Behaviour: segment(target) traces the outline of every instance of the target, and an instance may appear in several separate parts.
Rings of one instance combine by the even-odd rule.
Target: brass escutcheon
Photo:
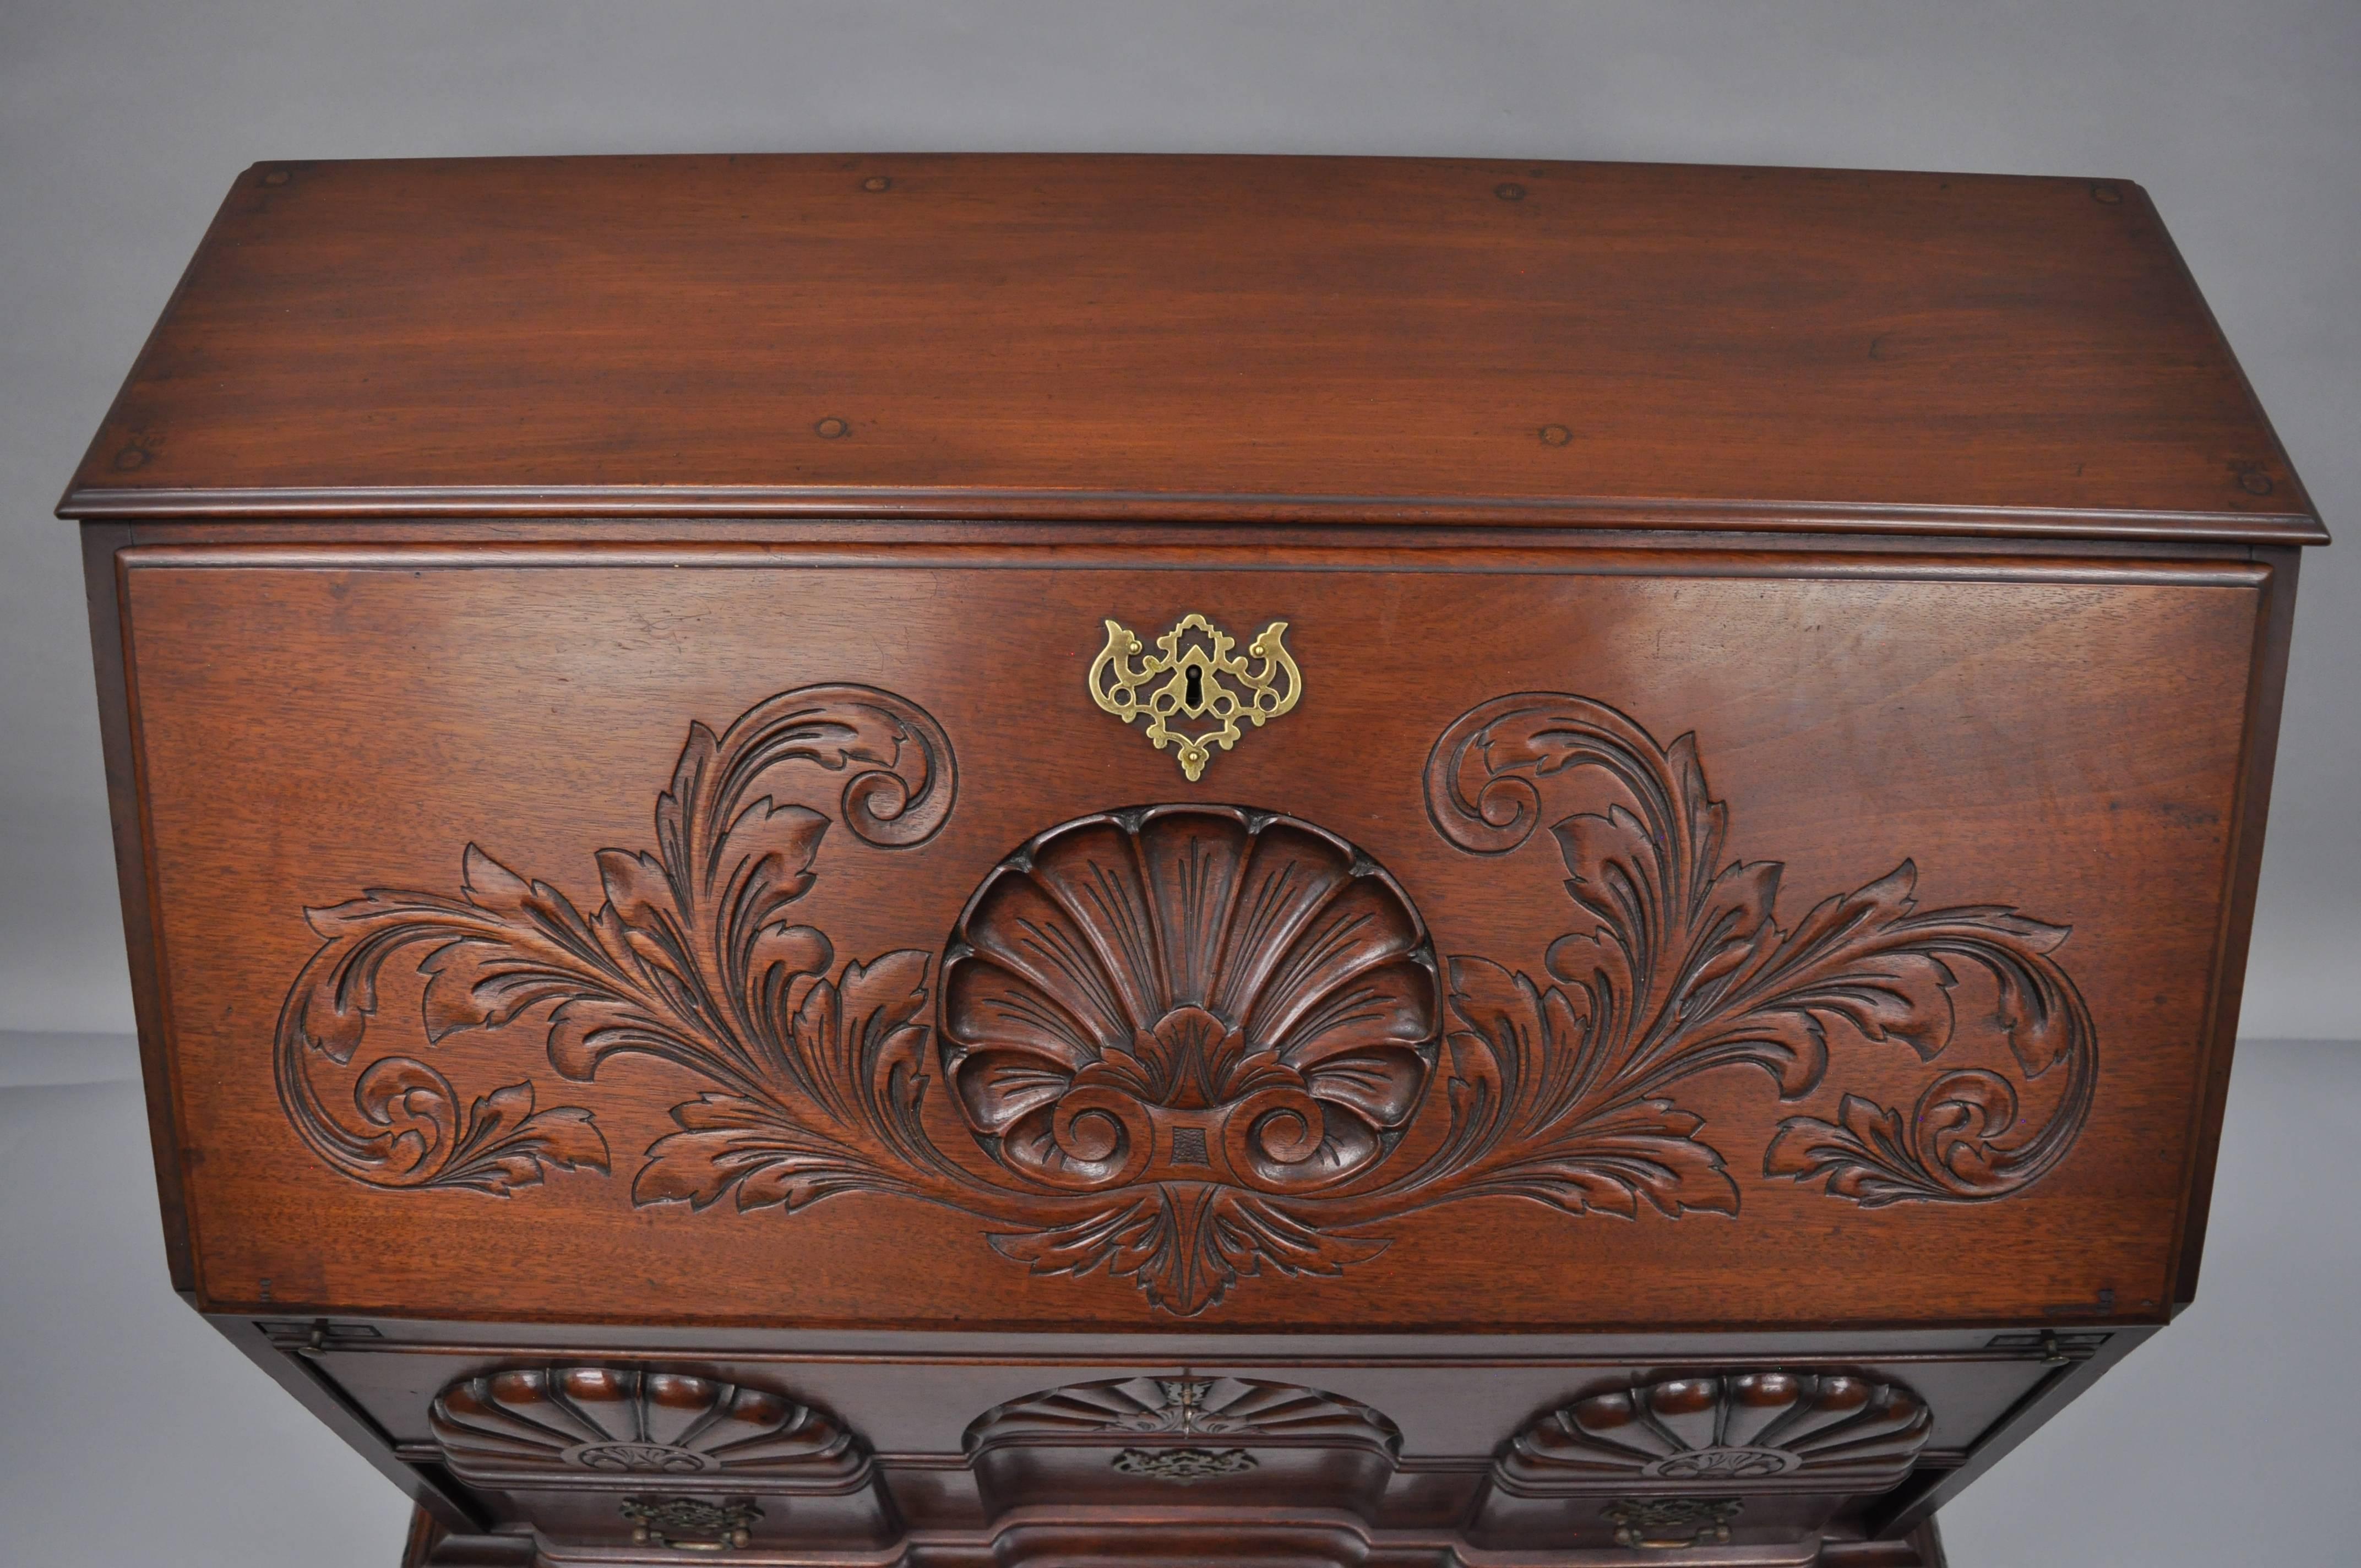
[[[1241,721],[1258,727],[1293,709],[1301,695],[1302,676],[1282,641],[1288,622],[1273,621],[1250,641],[1245,658],[1232,652],[1235,641],[1201,614],[1190,613],[1157,640],[1158,654],[1141,659],[1145,647],[1137,635],[1113,620],[1104,621],[1107,641],[1090,667],[1087,685],[1096,706],[1128,723],[1137,717],[1148,718],[1146,737],[1159,751],[1172,745],[1187,780],[1198,782],[1215,747],[1229,751],[1242,735]],[[1173,720],[1214,720],[1214,727],[1192,734],[1173,727]]]

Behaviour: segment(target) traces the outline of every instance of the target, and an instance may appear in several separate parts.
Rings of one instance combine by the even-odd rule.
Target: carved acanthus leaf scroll
[[[472,843],[466,849],[461,897],[381,889],[307,916],[324,942],[292,986],[279,1019],[276,1057],[279,1094],[296,1129],[323,1158],[353,1179],[382,1187],[467,1189],[503,1195],[555,1169],[608,1168],[608,1145],[587,1108],[536,1109],[532,1082],[511,1083],[465,1105],[445,1076],[422,1060],[397,1055],[370,1063],[352,1087],[357,1124],[335,1114],[313,1080],[316,1062],[349,1063],[376,1012],[379,972],[396,954],[423,948],[424,1039],[432,1045],[464,1030],[500,1027],[546,1004],[546,1054],[561,1077],[587,1082],[611,1056],[632,1051],[665,1059],[716,1086],[708,1105],[795,1102],[808,1138],[790,1169],[763,1167],[773,1192],[895,1186],[895,1165],[873,1159],[849,1131],[861,1115],[839,1089],[857,1062],[906,1057],[924,1043],[925,1028],[904,1026],[923,1004],[928,953],[908,950],[838,969],[826,937],[785,916],[814,883],[813,863],[829,819],[806,806],[777,804],[761,786],[790,763],[850,773],[840,795],[845,825],[868,844],[896,848],[925,842],[949,817],[956,789],[953,752],[935,720],[905,699],[870,687],[802,687],[758,704],[719,736],[695,723],[655,814],[656,854],[607,849],[597,856],[605,904],[587,916],[556,887],[521,877]],[[670,1168],[649,1177],[650,1196],[691,1196],[698,1184]]]
[[[774,696],[718,736],[696,724],[655,815],[656,852],[600,851],[601,904],[593,915],[469,846],[461,896],[380,890],[310,916],[323,941],[282,1008],[276,1052],[281,1097],[299,1133],[339,1171],[373,1186],[507,1192],[555,1168],[607,1168],[608,1145],[587,1108],[538,1109],[530,1080],[463,1103],[439,1071],[407,1055],[372,1061],[352,1085],[357,1121],[332,1114],[312,1075],[351,1061],[376,1010],[377,976],[395,953],[418,950],[426,1040],[536,1018],[555,1072],[581,1083],[625,1052],[660,1058],[698,1083],[632,1179],[633,1202],[794,1209],[847,1191],[914,1196],[976,1217],[1000,1252],[1048,1275],[1107,1271],[1177,1314],[1202,1312],[1246,1276],[1334,1275],[1385,1250],[1384,1225],[1469,1197],[1521,1197],[1575,1214],[1738,1212],[1740,1186],[1675,1088],[1720,1067],[1758,1068],[1794,1102],[1822,1086],[1834,1042],[1900,1042],[1929,1062],[1971,1034],[1998,1067],[1958,1066],[1929,1082],[1908,1115],[1848,1092],[1832,1120],[1791,1115],[1769,1140],[1763,1168],[1863,1203],[1989,1201],[2036,1181],[2064,1156],[2091,1109],[2096,1047],[2086,1007],[2052,954],[2068,933],[1997,906],[1919,910],[1910,863],[1781,927],[1773,916],[1780,864],[1722,861],[1727,809],[1710,797],[1690,736],[1665,748],[1616,710],[1570,695],[1525,693],[1471,709],[1437,741],[1424,780],[1433,826],[1472,853],[1507,853],[1550,821],[1578,922],[1546,951],[1543,981],[1473,954],[1443,962],[1401,885],[1354,845],[1305,820],[1229,806],[1167,805],[1093,814],[1041,832],[983,879],[943,949],[939,1047],[928,1037],[928,950],[841,962],[825,934],[793,920],[829,819],[767,792],[789,764],[851,773],[839,806],[855,837],[886,849],[924,842],[951,811],[956,766],[941,728],[907,700],[866,687],[829,685]],[[1991,1018],[1955,1016],[1950,993],[1969,969],[1985,977]],[[2019,1081],[2061,1084],[2036,1125],[2020,1134]]]
[[[2004,1197],[2039,1179],[2061,1159],[2088,1116],[2095,1083],[2095,1034],[2082,998],[2052,955],[2070,932],[1995,905],[1919,910],[1910,861],[1854,893],[1822,899],[1789,931],[1773,920],[1781,862],[1722,861],[1728,808],[1710,796],[1691,735],[1664,749],[1622,713],[1576,696],[1526,692],[1479,705],[1445,729],[1427,762],[1430,818],[1447,839],[1475,853],[1501,854],[1525,842],[1543,818],[1544,795],[1589,788],[1587,806],[1551,823],[1582,923],[1548,949],[1548,988],[1479,958],[1452,959],[1453,1007],[1472,1030],[1469,1078],[1480,1098],[1524,1129],[1506,1143],[1541,1155],[1521,1164],[1530,1195],[1559,1201],[1582,1190],[1553,1172],[1546,1129],[1628,1122],[1659,1175],[1639,1188],[1655,1205],[1736,1209],[1736,1193],[1713,1154],[1692,1138],[1698,1122],[1664,1095],[1674,1082],[1720,1065],[1747,1064],[1767,1072],[1787,1102],[1813,1093],[1828,1070],[1830,1033],[1902,1044],[1930,1063],[1962,1032],[1950,997],[1962,968],[1981,969],[1993,986],[1995,1029],[2027,1080],[2059,1071],[2065,1082],[2045,1121],[2012,1141],[2020,1096],[2008,1077],[1980,1068],[1948,1070],[1927,1085],[1908,1117],[1859,1095],[1843,1095],[1837,1123],[1800,1115],[1784,1120],[1765,1152],[1764,1175],[1824,1181],[1828,1190],[1872,1207],[1905,1201],[1980,1201]],[[1502,1077],[1537,1055],[1573,1069],[1539,1096]]]

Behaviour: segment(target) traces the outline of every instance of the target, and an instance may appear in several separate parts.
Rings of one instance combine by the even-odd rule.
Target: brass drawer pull
[[[1118,1473],[1163,1481],[1185,1484],[1206,1478],[1238,1475],[1256,1469],[1258,1463],[1243,1449],[1215,1450],[1199,1447],[1148,1449],[1125,1448],[1112,1460],[1112,1468]]]
[[[634,1526],[632,1541],[672,1551],[717,1553],[746,1548],[751,1542],[751,1526],[762,1517],[760,1510],[748,1503],[715,1504],[693,1498],[680,1497],[654,1501],[626,1498],[620,1505],[621,1515]]]
[[[1646,1550],[1677,1550],[1709,1544],[1727,1544],[1731,1540],[1730,1524],[1743,1509],[1742,1500],[1734,1498],[1660,1497],[1618,1499],[1603,1510],[1615,1528],[1614,1540],[1619,1546]]]

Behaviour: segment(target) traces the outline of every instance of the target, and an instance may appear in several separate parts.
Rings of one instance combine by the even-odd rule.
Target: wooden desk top
[[[887,155],[533,159],[264,164],[242,173],[60,505],[67,516],[657,514],[1140,518],[1779,529],[2316,543],[2327,537],[2145,192],[2125,181],[1694,167],[1345,159]]]

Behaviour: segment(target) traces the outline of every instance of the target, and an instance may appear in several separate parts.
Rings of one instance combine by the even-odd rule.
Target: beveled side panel
[[[135,549],[123,556],[139,751],[203,1298],[211,1305],[398,1315],[931,1327],[1500,1328],[1852,1324],[2163,1316],[2223,912],[2262,569],[1613,553],[1380,554],[954,550],[918,554],[654,547],[624,551]],[[1299,697],[1189,777],[1090,685],[1117,626],[1152,641],[1191,611],[1246,645],[1280,621]]]

